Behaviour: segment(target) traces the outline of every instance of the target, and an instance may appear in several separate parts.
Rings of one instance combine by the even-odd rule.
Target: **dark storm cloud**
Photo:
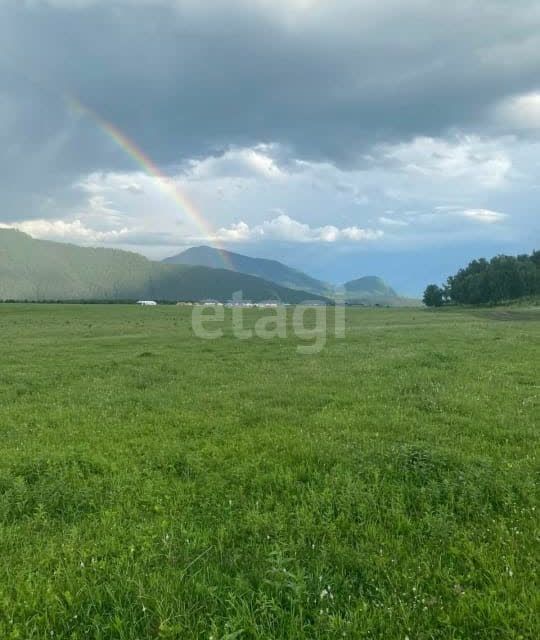
[[[172,164],[232,145],[249,145],[263,141],[283,143],[301,157],[351,164],[374,143],[405,139],[418,135],[440,135],[452,128],[479,128],[489,108],[506,96],[534,89],[540,73],[539,39],[540,13],[536,2],[457,0],[446,8],[436,0],[360,2],[349,0],[299,2],[155,0],[50,0],[0,0],[0,119],[0,131],[4,151],[0,159],[0,179],[5,185],[4,203],[33,210],[37,201],[80,174],[96,169],[127,168],[134,165],[122,151],[116,148],[89,118],[69,110],[63,94],[70,93],[123,130],[160,164]]]

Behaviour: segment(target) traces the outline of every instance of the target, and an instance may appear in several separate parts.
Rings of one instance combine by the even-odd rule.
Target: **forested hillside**
[[[201,300],[209,298],[222,301],[229,300],[235,292],[241,291],[244,298],[255,301],[275,299],[290,303],[296,303],[311,299],[323,299],[315,294],[286,288],[259,278],[227,270],[158,263],[153,262],[138,254],[114,249],[86,248],[68,244],[38,240],[18,231],[0,228],[0,300],[132,300],[140,298],[150,298],[160,300]]]

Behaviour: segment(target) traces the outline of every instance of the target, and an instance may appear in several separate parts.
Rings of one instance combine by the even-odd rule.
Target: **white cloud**
[[[134,195],[140,195],[144,193],[144,189],[138,184],[133,182],[125,185],[122,188],[130,193]]]
[[[92,243],[102,243],[119,242],[129,234],[130,230],[126,228],[109,231],[101,231],[89,228],[82,221],[77,219],[72,221],[36,219],[18,222],[10,225],[5,225],[5,228],[15,228],[35,238],[49,240],[79,242],[83,244]]]
[[[446,212],[451,211],[455,211],[460,209],[460,207],[455,205],[439,205],[435,207],[434,206],[435,211]]]
[[[374,229],[365,229],[354,226],[341,228],[331,225],[327,225],[320,227],[311,227],[292,218],[285,214],[281,214],[275,218],[250,227],[247,223],[243,221],[226,228],[220,228],[210,240],[216,242],[250,242],[263,240],[278,240],[290,242],[305,243],[321,242],[325,243],[348,242],[360,242],[378,239],[383,236],[383,231]]]
[[[396,166],[402,171],[415,176],[419,176],[445,181],[459,179],[472,181],[482,188],[492,188],[501,186],[510,171],[512,164],[500,141],[480,138],[476,136],[461,136],[451,140],[421,136],[408,142],[404,142],[393,145],[381,145],[379,149],[383,159]]]
[[[105,196],[96,194],[91,196],[88,200],[87,211],[94,215],[99,215],[105,217],[116,217],[120,215],[120,211],[115,208],[113,201],[107,200]]]
[[[408,222],[394,218],[390,218],[385,216],[380,216],[378,219],[380,223],[385,225],[392,226],[397,226],[399,227],[408,226]]]
[[[24,219],[15,226],[35,237],[76,243],[134,248],[152,257],[161,257],[170,251],[167,247],[206,243],[278,245],[285,242],[289,245],[342,245],[409,246],[412,242],[427,241],[443,231],[448,237],[465,233],[494,237],[508,227],[499,224],[508,218],[492,190],[487,197],[478,181],[492,185],[490,172],[498,163],[492,159],[503,149],[511,153],[516,165],[512,180],[523,165],[531,166],[529,154],[518,157],[519,141],[506,147],[499,141],[460,136],[451,140],[419,138],[407,143],[378,148],[368,164],[346,168],[293,156],[288,149],[276,144],[231,149],[220,155],[191,161],[172,171],[169,183],[143,172],[94,172],[77,181],[63,206],[58,206],[58,199],[43,209],[37,220]],[[517,224],[519,214],[512,210],[512,223]],[[476,203],[490,203],[491,209],[478,207]],[[370,205],[358,207],[358,198]],[[398,196],[389,195],[390,186]]]
[[[295,220],[284,214],[280,215],[261,224],[251,226],[242,221],[219,229],[214,234],[202,236],[179,235],[176,231],[160,232],[146,228],[123,228],[104,231],[100,229],[92,228],[80,219],[71,220],[48,220],[42,219],[28,220],[6,225],[0,223],[0,228],[12,228],[17,229],[35,238],[56,241],[72,242],[84,245],[95,244],[118,245],[177,245],[203,242],[214,243],[250,243],[264,241],[284,241],[292,243],[355,243],[375,240],[384,236],[381,230],[360,228],[355,226],[340,228],[330,225],[319,227],[313,227]]]
[[[504,101],[496,107],[495,112],[496,119],[502,124],[515,130],[540,130],[540,92],[533,92],[513,97]]]
[[[220,156],[211,156],[201,160],[190,160],[186,178],[197,180],[238,177],[245,178],[265,178],[270,179],[282,177],[283,173],[272,156],[277,150],[277,145],[260,145],[250,148],[233,148],[228,150]]]
[[[123,190],[135,195],[144,193],[143,181],[147,180],[149,176],[143,173],[101,172],[95,172],[90,174],[76,184],[75,187],[79,188],[86,193],[95,194],[101,194],[109,190],[114,189]]]
[[[227,228],[223,228],[219,229],[211,240],[225,242],[243,242],[253,240],[256,232],[250,228],[249,225],[244,222],[240,222],[235,224],[234,224]],[[205,241],[207,239],[201,239]]]
[[[465,210],[455,212],[459,215],[481,223],[492,224],[501,222],[507,218],[507,214],[487,209],[465,209]]]
[[[485,208],[465,208],[461,206],[451,205],[440,205],[435,207],[429,212],[416,212],[411,217],[411,224],[414,223],[415,228],[419,225],[427,225],[431,227],[438,227],[442,224],[450,230],[454,229],[459,233],[463,228],[463,222],[456,224],[456,219],[460,218],[464,218],[476,223],[491,225],[502,222],[508,218],[508,214]]]

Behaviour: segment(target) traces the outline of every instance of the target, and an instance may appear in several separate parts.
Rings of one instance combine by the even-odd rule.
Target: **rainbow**
[[[201,231],[205,237],[215,238],[216,231],[207,221],[197,207],[186,194],[181,191],[177,184],[156,165],[146,153],[142,150],[116,126],[103,118],[90,108],[83,104],[74,96],[66,94],[65,98],[71,108],[76,112],[91,118],[102,131],[122,149],[148,174],[157,179],[157,183],[164,192],[173,199],[180,208],[195,224]],[[229,270],[235,270],[234,266],[224,248],[216,247],[219,252],[225,268]]]

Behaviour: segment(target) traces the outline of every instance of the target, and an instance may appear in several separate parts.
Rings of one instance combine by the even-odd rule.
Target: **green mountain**
[[[224,301],[230,300],[235,292],[241,291],[244,299],[254,301],[277,299],[287,303],[298,303],[303,301],[323,298],[310,292],[293,290],[257,277],[222,269],[153,262],[138,254],[114,249],[84,248],[75,245],[34,239],[24,233],[9,229],[0,229],[0,300],[124,300],[147,299],[189,301],[209,299]]]
[[[343,286],[346,301],[353,304],[393,306],[421,306],[421,301],[415,299],[405,298],[398,295],[395,290],[388,285],[380,278],[376,276],[366,276],[364,277],[346,282]]]
[[[224,268],[262,278],[288,288],[297,289],[325,296],[331,294],[331,287],[325,283],[275,260],[250,257],[240,254],[207,246],[200,246],[191,248],[177,255],[167,258],[163,262],[167,264],[178,264],[203,266],[215,268]]]
[[[367,276],[346,282],[343,286],[347,297],[360,299],[365,298],[370,298],[379,297],[390,298],[397,297],[398,294],[380,278],[376,276]]]
[[[248,257],[244,255],[207,246],[201,246],[189,249],[177,255],[164,259],[163,264],[197,265],[214,268],[224,268],[239,273],[250,274],[292,289],[298,289],[330,298],[342,299],[342,291],[345,291],[345,300],[349,302],[370,305],[379,304],[387,306],[404,306],[419,305],[419,301],[401,297],[379,277],[373,276],[368,276],[347,282],[339,289],[275,260]]]

